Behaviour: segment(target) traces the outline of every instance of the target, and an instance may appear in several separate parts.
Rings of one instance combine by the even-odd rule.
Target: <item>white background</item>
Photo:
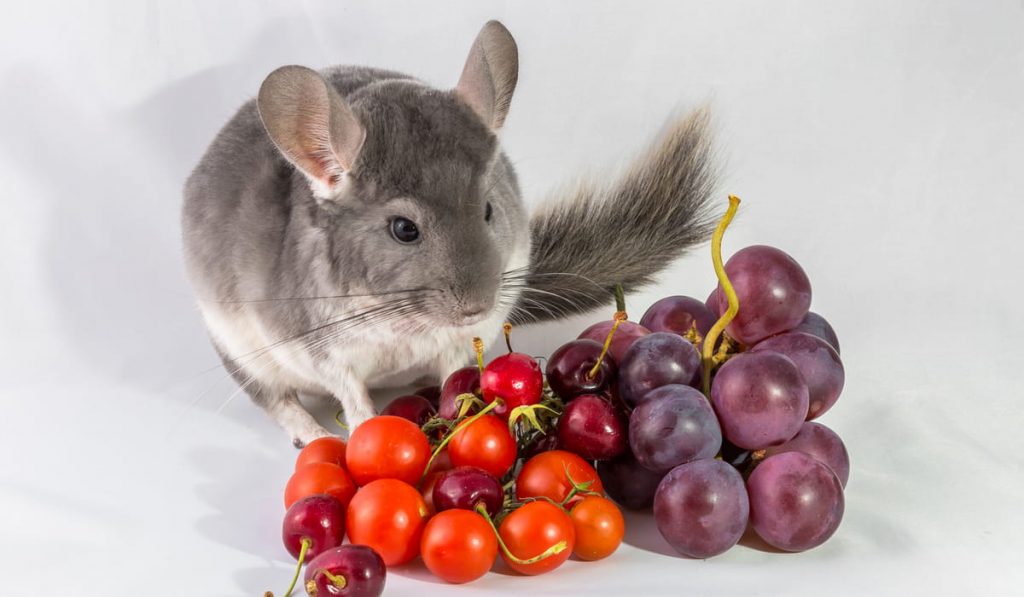
[[[745,200],[724,247],[728,254],[752,242],[778,245],[802,262],[814,285],[814,309],[830,318],[841,338],[848,383],[841,401],[823,420],[845,437],[853,462],[844,523],[831,542],[806,554],[778,554],[742,546],[706,562],[672,557],[647,516],[631,517],[626,546],[598,565],[570,562],[553,574],[529,580],[495,572],[465,588],[436,584],[419,564],[389,570],[389,594],[475,594],[899,595],[1020,594],[1024,561],[1022,464],[1021,227],[1024,222],[1024,5],[1019,1],[634,3],[473,2],[236,2],[7,3],[0,23],[0,581],[5,595],[43,594],[59,585],[64,595],[256,595],[285,588],[292,565],[280,542],[281,493],[296,454],[286,437],[228,382],[207,342],[180,261],[178,214],[182,182],[218,128],[277,65],[355,63],[405,70],[439,86],[453,86],[475,33],[488,18],[501,18],[520,43],[521,77],[503,139],[532,203],[572,177],[617,167],[675,111],[710,102],[726,175],[721,189]],[[704,248],[674,266],[657,289],[630,297],[635,318],[654,298],[675,292],[704,298],[714,281]],[[548,353],[599,315],[519,333],[517,344],[535,354]]]

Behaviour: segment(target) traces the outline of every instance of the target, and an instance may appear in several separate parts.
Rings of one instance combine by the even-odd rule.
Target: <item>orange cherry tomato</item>
[[[448,443],[448,451],[453,467],[474,466],[482,469],[499,479],[509,471],[515,462],[517,455],[517,448],[515,440],[510,433],[506,422],[498,417],[487,414],[469,424],[461,423]]]
[[[346,519],[346,527],[351,543],[370,547],[381,556],[386,566],[398,565],[414,559],[419,552],[421,536],[429,515],[427,507],[421,495],[413,486],[395,479],[381,479],[371,482],[359,490],[349,504]]]
[[[350,436],[346,452],[346,462],[348,470],[355,482],[361,486],[378,479],[397,479],[410,484],[418,483],[429,459],[431,452],[428,438],[416,424],[404,418],[384,415],[371,418],[354,430]]]
[[[560,503],[567,497],[573,487],[568,475],[579,485],[590,482],[589,490],[603,495],[603,486],[594,468],[579,456],[573,453],[561,450],[551,450],[536,455],[524,464],[517,478],[516,487],[517,499],[522,500],[532,497],[545,497]],[[570,501],[570,505],[582,499],[583,495]]]
[[[303,467],[293,473],[286,486],[284,497],[285,507],[289,508],[292,504],[300,499],[317,494],[328,494],[338,499],[344,506],[348,505],[356,491],[356,487],[345,469],[337,465],[324,462],[314,462]]]
[[[615,552],[623,540],[625,529],[625,523],[622,513],[614,503],[604,497],[588,496],[577,503],[571,510],[569,515],[573,522],[576,538],[574,553],[581,559],[590,561],[602,559]]]
[[[441,512],[429,520],[424,530],[421,543],[421,555],[426,566],[434,575],[450,583],[464,583],[478,579],[489,571],[497,558],[498,544],[493,530],[490,525],[479,513],[468,510],[452,509]]]
[[[555,547],[555,552],[532,563],[517,562],[504,553],[502,555],[509,567],[524,575],[536,575],[551,571],[566,561],[573,551],[575,544],[575,530],[571,519],[561,508],[545,501],[538,500],[526,503],[506,516],[499,527],[499,534],[511,554],[521,560],[530,560],[537,557]]]
[[[346,443],[338,437],[322,437],[311,442],[301,450],[296,460],[295,469],[296,471],[308,464],[319,462],[325,462],[338,465],[343,467],[346,466],[345,456],[346,450]]]

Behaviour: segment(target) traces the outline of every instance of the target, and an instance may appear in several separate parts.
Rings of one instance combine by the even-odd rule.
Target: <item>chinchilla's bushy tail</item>
[[[709,203],[715,184],[716,174],[708,131],[709,119],[707,111],[702,108],[678,120],[617,180],[605,187],[585,181],[569,195],[543,205],[531,218],[532,247],[529,272],[522,280],[523,292],[516,306],[514,319],[521,323],[545,321],[591,310],[612,303],[614,285],[621,284],[627,292],[652,281],[653,277],[688,249],[709,239],[715,223]]]

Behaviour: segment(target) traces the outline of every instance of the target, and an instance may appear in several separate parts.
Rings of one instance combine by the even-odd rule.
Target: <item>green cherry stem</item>
[[[613,324],[607,335],[601,352],[595,364],[586,375],[587,379],[592,379],[597,375],[600,370],[601,365],[609,349],[615,333],[621,322],[627,320],[628,316],[625,307],[625,301],[623,288],[621,284],[616,284],[614,291],[617,310],[613,316]]]
[[[301,542],[301,547],[294,575],[289,586],[283,595],[286,597],[291,597],[294,588],[301,571],[308,550],[311,545],[311,540],[304,537]]]
[[[432,464],[441,451],[446,447],[449,442],[462,428],[471,424],[497,407],[504,402],[499,398],[494,398],[496,399],[481,410],[481,411],[461,422],[448,432],[432,453],[428,462],[420,479],[420,485],[424,481],[431,468]]]
[[[714,363],[714,346],[719,337],[738,312],[739,308],[739,302],[735,291],[725,271],[721,253],[721,246],[724,233],[732,220],[739,206],[740,199],[733,195],[729,195],[729,207],[717,226],[712,238],[711,249],[714,268],[717,278],[728,301],[728,309],[715,323],[704,338],[702,347],[703,373],[703,390],[705,395],[710,397],[711,373]]]
[[[485,367],[484,360],[484,345],[482,339],[478,337],[473,337],[473,346],[480,374],[482,375]]]
[[[498,530],[486,509],[484,504],[478,503],[475,509],[488,523],[494,533],[502,553],[510,560],[519,565],[526,565],[533,564],[558,554],[568,548],[568,543],[564,540],[559,541],[540,554],[531,558],[525,559],[520,558],[513,554],[504,542]]]

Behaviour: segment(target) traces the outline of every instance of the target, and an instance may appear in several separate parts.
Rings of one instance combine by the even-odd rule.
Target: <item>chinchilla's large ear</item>
[[[518,52],[516,43],[508,30],[500,22],[492,20],[484,25],[471,48],[463,71],[455,91],[456,95],[470,106],[490,128],[497,130],[501,128],[508,112],[518,76]]]
[[[307,176],[314,194],[321,198],[333,198],[346,172],[352,169],[366,136],[366,132],[342,97],[316,71],[300,66],[286,66],[273,71],[261,85],[257,101],[259,113],[265,128],[277,147],[285,157]]]

